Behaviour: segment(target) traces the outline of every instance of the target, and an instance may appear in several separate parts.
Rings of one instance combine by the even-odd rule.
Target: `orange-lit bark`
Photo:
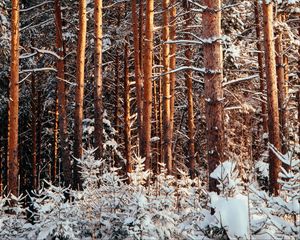
[[[87,27],[86,4],[86,0],[80,0],[79,5],[79,31],[78,35],[77,58],[76,65],[77,69],[76,76],[76,80],[75,103],[74,128],[74,155],[75,159],[80,159],[81,159],[83,151],[82,146],[82,141],[83,127],[82,123],[83,119],[83,112],[84,90],[84,86],[85,70],[84,72],[85,64],[85,55],[86,41]],[[81,188],[81,181],[77,162],[75,160],[73,164],[73,189]]]
[[[265,90],[264,74],[263,63],[263,48],[261,42],[261,25],[259,10],[259,0],[256,0],[255,3],[255,14],[256,34],[257,39],[258,61],[259,72],[260,88],[260,92],[263,94]],[[268,131],[267,112],[266,105],[264,101],[261,101],[261,110],[263,122],[263,132],[267,132]]]
[[[267,86],[268,108],[268,116],[269,138],[269,142],[275,146],[281,152],[280,131],[279,122],[278,99],[277,85],[276,72],[275,49],[274,43],[273,20],[273,2],[268,3],[264,0],[263,5],[264,34],[265,50],[265,62],[266,66]],[[279,193],[280,186],[278,182],[278,177],[280,170],[281,166],[281,162],[277,158],[275,154],[270,149],[269,154],[269,158],[270,168],[269,166],[270,192],[271,194],[278,195]]]
[[[170,107],[170,115],[171,141],[173,142],[174,129],[174,125],[175,105],[175,96],[176,78],[176,74],[177,73],[174,72],[170,73],[170,91],[171,97],[170,102],[171,100]],[[176,0],[171,0],[170,3],[171,6],[170,11],[170,40],[173,41],[176,39],[176,13],[177,15],[176,6]],[[171,44],[170,49],[170,69],[171,71],[176,69],[176,57],[177,45],[175,44]]]
[[[103,155],[103,106],[102,93],[103,89],[102,74],[102,0],[95,0],[94,12],[95,24],[95,78],[94,96],[95,116],[95,148],[97,148],[95,155],[96,159],[101,159]]]
[[[19,0],[12,0],[12,7],[11,30],[11,64],[10,81],[9,104],[9,111],[8,134],[8,190],[12,194],[16,196],[19,194],[18,187],[19,170],[18,149],[18,129],[19,100]]]
[[[207,142],[209,173],[213,172],[216,167],[222,162],[224,161],[225,136],[224,135],[224,111],[222,82],[223,78],[223,62],[221,38],[222,35],[221,30],[221,9],[222,1],[218,0],[204,0],[203,5],[207,7],[203,11],[203,34],[205,39],[209,39],[210,41],[204,45],[204,67],[206,71],[204,75],[205,87],[205,98],[206,102],[205,107],[206,116]],[[209,178],[209,191],[217,191],[217,182],[215,179]]]
[[[66,88],[64,78],[65,80],[64,63],[64,56],[65,56],[63,40],[62,31],[61,0],[55,0],[55,14],[56,36],[56,44],[57,54],[61,57],[57,61],[57,78],[58,84],[57,88],[58,98],[59,123],[59,131],[61,151],[62,167],[63,176],[62,180],[65,186],[70,186],[72,182],[72,173],[70,156],[68,143],[67,122],[67,114],[66,110],[67,106],[66,93]]]
[[[169,28],[170,20],[169,14],[170,0],[163,0],[162,4],[163,10],[163,36],[162,34],[163,43],[162,58],[164,70],[163,81],[163,156],[164,162],[167,167],[168,173],[171,174],[173,165],[172,160],[172,153],[171,130],[171,121],[170,117],[171,117],[170,113],[171,103],[171,89],[170,74],[168,73],[170,70],[170,45],[165,43],[170,40],[170,32]]]
[[[285,154],[287,150],[287,139],[288,137],[286,119],[287,119],[286,102],[287,98],[286,85],[285,77],[286,79],[286,70],[287,70],[284,62],[283,43],[283,33],[281,29],[277,34],[275,42],[276,58],[276,67],[277,79],[278,97],[279,117],[281,134],[282,152]],[[278,22],[282,22],[283,18],[283,17],[280,13],[277,18]]]
[[[53,157],[51,169],[51,179],[53,183],[55,182],[57,174],[58,153],[58,139],[59,121],[59,116],[58,97],[58,92],[56,87],[55,107],[54,110],[55,117],[54,118],[54,127],[53,132],[54,136],[53,143]]]
[[[132,172],[131,146],[131,138],[130,109],[130,88],[129,69],[129,65],[128,61],[129,55],[128,39],[125,40],[127,40],[125,44],[124,51],[124,129],[125,149],[126,169],[127,174]]]
[[[189,69],[185,71],[185,78],[187,90],[188,108],[188,126],[189,148],[189,154],[188,158],[189,164],[189,169],[191,177],[194,178],[195,174],[195,139],[194,141],[195,134],[194,113],[193,89],[192,76],[192,70]],[[189,28],[191,24],[191,17],[189,3],[187,3],[185,9],[186,12],[184,16],[186,29],[190,29]],[[185,65],[189,67],[191,66],[192,56],[192,51],[190,46],[186,46],[185,51],[186,63]],[[190,35],[186,33],[185,39],[188,40],[190,39]]]
[[[140,52],[140,45],[138,20],[137,13],[136,0],[132,0],[131,3],[132,18],[132,22],[134,41],[134,58],[135,78],[136,93],[137,109],[138,133],[139,139],[139,150],[140,148],[140,144],[142,136],[142,127],[141,129],[142,123],[142,115],[143,111],[142,106],[143,108],[142,95],[142,78],[141,73]]]
[[[141,149],[142,156],[145,157],[145,169],[150,169],[151,163],[151,127],[152,105],[152,75],[153,53],[153,40],[154,18],[154,0],[146,0],[146,12],[145,35],[145,48],[143,53],[144,57],[143,62],[144,60],[144,90],[143,123],[143,133]]]

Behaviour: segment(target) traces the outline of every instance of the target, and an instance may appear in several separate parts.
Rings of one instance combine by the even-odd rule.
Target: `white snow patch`
[[[244,239],[249,239],[249,224],[248,203],[248,199],[246,196],[239,194],[232,198],[227,198],[219,196],[215,193],[211,193],[211,205],[215,210],[215,215],[219,221],[220,225],[225,228],[230,239],[235,239],[239,238]]]

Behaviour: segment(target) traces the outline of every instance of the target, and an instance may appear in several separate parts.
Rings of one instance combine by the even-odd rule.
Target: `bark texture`
[[[265,0],[264,0],[263,5],[264,36],[265,50],[265,63],[266,67],[267,87],[268,109],[268,118],[269,138],[269,142],[275,146],[281,152],[280,131],[278,104],[278,98],[277,85],[276,72],[275,49],[274,43],[273,20],[273,2],[267,4]],[[270,178],[269,186],[271,194],[278,195],[280,187],[278,181],[278,176],[280,171],[281,163],[277,158],[275,154],[270,150],[269,153],[269,161],[270,165],[269,170],[269,180]]]
[[[172,156],[171,125],[171,114],[170,110],[171,106],[171,90],[170,73],[169,75],[170,67],[170,45],[165,42],[170,41],[170,31],[169,27],[170,23],[170,17],[169,13],[170,1],[168,0],[163,0],[162,4],[163,10],[163,33],[162,37],[163,41],[163,50],[162,52],[164,72],[163,79],[163,152],[164,162],[167,167],[168,173],[171,174],[173,165],[172,160]]]
[[[258,56],[257,54],[258,60],[259,73],[260,87],[260,92],[263,94],[265,91],[265,80],[264,76],[263,57],[263,47],[261,42],[262,40],[261,32],[260,9],[259,0],[255,0],[255,20],[256,28],[257,44]],[[267,112],[266,105],[264,101],[261,101],[261,111],[263,123],[263,132],[267,132],[268,131]]]
[[[144,91],[143,128],[142,147],[141,152],[143,157],[145,157],[145,169],[150,169],[151,163],[151,127],[152,105],[152,77],[153,55],[153,40],[154,18],[154,0],[146,0],[146,12],[145,35],[145,48],[143,53],[144,55]]]
[[[19,170],[18,147],[18,135],[19,123],[18,125],[19,117],[18,118],[19,110],[19,43],[20,39],[19,30],[19,0],[12,0],[12,7],[11,30],[11,66],[10,81],[9,104],[9,111],[8,134],[8,184],[8,190],[12,194],[16,196],[19,194],[18,188]]]
[[[143,104],[142,99],[142,77],[141,72],[140,51],[140,47],[138,18],[137,13],[136,0],[132,0],[131,2],[132,20],[132,24],[134,40],[134,63],[135,81],[136,91],[137,111],[138,132],[139,140],[139,150],[140,148],[142,136],[142,127],[141,129],[142,123]]]
[[[206,7],[203,12],[203,32],[204,38],[208,40],[204,45],[204,66],[206,71],[204,76],[205,86],[205,95],[206,101],[205,105],[207,136],[207,144],[209,173],[211,173],[220,163],[224,161],[224,148],[225,144],[224,129],[224,111],[222,82],[223,76],[223,62],[221,38],[221,7],[222,1],[218,0],[204,0],[203,3]],[[209,177],[209,191],[217,191],[217,181]]]
[[[188,130],[189,144],[188,142],[189,148],[188,146],[189,152],[188,159],[190,175],[193,179],[195,176],[195,134],[194,113],[194,104],[193,95],[192,70],[189,69],[185,71],[185,78],[187,90],[188,108]],[[185,9],[186,12],[184,16],[186,29],[190,29],[189,28],[191,24],[191,20],[190,7],[188,2],[186,2]],[[186,46],[185,49],[185,53],[186,61],[185,65],[189,67],[191,66],[192,57],[193,53],[192,54],[191,46]],[[190,40],[191,39],[190,34],[186,34],[185,38],[186,40]]]
[[[61,157],[63,177],[62,180],[65,186],[70,186],[72,182],[72,173],[70,155],[69,150],[67,126],[68,125],[67,120],[67,112],[66,87],[64,79],[65,79],[65,75],[64,66],[65,68],[64,58],[65,54],[62,33],[62,27],[61,0],[55,0],[55,14],[56,36],[56,48],[57,54],[61,57],[57,61],[57,78],[58,84],[57,88],[58,100],[59,124],[59,131],[61,150]]]
[[[124,101],[124,131],[125,149],[126,169],[126,173],[131,173],[132,171],[131,149],[131,131],[130,102],[130,89],[129,68],[129,64],[128,62],[129,54],[128,39],[127,37],[124,49]]]
[[[103,89],[102,68],[102,12],[102,0],[95,0],[94,12],[95,26],[95,64],[94,95],[95,117],[95,148],[97,148],[95,155],[96,159],[101,159],[103,155],[103,104],[102,93]]]
[[[73,189],[81,188],[81,183],[79,171],[78,166],[76,159],[81,159],[83,151],[82,146],[83,124],[82,126],[83,116],[84,89],[84,81],[85,75],[84,77],[85,59],[86,38],[87,30],[86,5],[86,0],[80,0],[79,5],[79,31],[78,35],[77,58],[77,67],[76,80],[75,103],[74,129],[74,152],[73,152],[75,160],[73,164]]]

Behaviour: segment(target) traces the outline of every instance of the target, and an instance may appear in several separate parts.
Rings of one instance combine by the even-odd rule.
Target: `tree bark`
[[[297,94],[298,110],[298,142],[300,145],[300,89],[299,87]],[[298,73],[299,71],[298,78],[298,83],[300,86],[300,79],[299,81],[300,75],[300,57],[298,60]],[[298,27],[298,36],[300,36],[300,27]],[[300,46],[298,49],[298,53],[300,56]],[[298,155],[299,159],[300,157],[300,152]]]
[[[188,155],[189,170],[191,178],[195,178],[195,138],[194,140],[195,134],[194,113],[193,89],[192,76],[192,70],[189,69],[185,71],[185,78],[187,90],[188,108],[188,126],[189,148],[189,157]],[[188,1],[186,1],[185,10],[186,12],[184,16],[185,24],[185,28],[188,29],[191,25],[191,20],[190,7]],[[192,51],[190,46],[186,46],[185,49],[186,64],[185,65],[189,67],[191,66],[192,58]],[[186,33],[185,38],[186,40],[190,40],[190,35]]]
[[[221,38],[221,0],[204,0],[204,6],[206,6],[203,12],[203,31],[204,39],[208,39],[208,42],[204,44],[204,67],[206,71],[204,75],[205,87],[205,99],[207,137],[208,163],[209,173],[212,173],[217,166],[224,161],[225,138],[224,135],[224,111],[222,82],[223,78],[223,62]],[[209,178],[209,191],[218,191],[217,186],[217,182],[215,179]]]
[[[82,183],[80,177],[78,166],[76,159],[81,159],[83,151],[82,146],[83,127],[82,123],[83,119],[83,112],[84,90],[84,81],[85,75],[84,77],[85,59],[86,37],[87,29],[86,6],[86,0],[80,0],[79,11],[79,31],[78,35],[77,58],[77,62],[76,64],[77,68],[76,79],[77,84],[75,94],[75,105],[74,128],[74,156],[75,160],[73,164],[73,189],[81,188]]]
[[[277,79],[278,97],[279,117],[281,134],[282,152],[284,155],[287,151],[287,137],[288,139],[286,128],[287,128],[286,121],[287,117],[286,106],[287,93],[286,92],[285,71],[285,67],[283,51],[283,35],[282,30],[279,30],[278,34],[277,34],[275,42],[276,58],[276,67]],[[283,18],[283,17],[280,13],[277,17],[277,21],[282,22]]]
[[[131,148],[131,138],[130,109],[130,87],[129,70],[129,66],[128,61],[129,55],[128,38],[126,38],[126,41],[124,49],[124,128],[125,148],[126,169],[126,173],[131,173],[132,171]]]
[[[139,147],[139,151],[140,149],[142,134],[142,127],[141,129],[142,123],[143,104],[142,99],[142,78],[141,73],[140,52],[139,31],[137,12],[136,1],[137,0],[132,0],[131,3],[132,19],[132,23],[134,39],[134,61],[135,79],[137,108],[137,117],[138,127]]]
[[[34,73],[31,78],[31,117],[32,123],[31,121],[32,139],[32,181],[31,181],[33,189],[36,190],[37,188],[37,128],[36,121],[37,117],[36,104],[36,81]]]
[[[119,63],[119,59],[118,46],[116,49],[115,64],[114,63],[115,76],[115,101],[114,126],[117,133],[116,140],[118,142],[119,142],[120,126],[119,115],[120,109],[119,98],[120,92],[119,94],[120,80]],[[114,155],[114,167],[120,167],[120,164],[119,159],[117,155]]]
[[[175,107],[175,97],[176,78],[176,74],[177,73],[174,72],[170,73],[170,87],[171,97],[170,102],[171,100],[170,107],[170,120],[171,136],[172,146],[173,144],[174,127]],[[176,17],[177,13],[176,6],[176,0],[171,0],[170,2],[171,6],[170,11],[170,40],[175,42],[176,38]],[[170,70],[172,71],[176,69],[176,58],[177,44],[171,44],[170,49]],[[171,147],[174,149],[175,145]]]
[[[265,90],[264,74],[263,61],[263,48],[261,42],[261,27],[260,23],[261,23],[260,19],[259,8],[259,0],[256,0],[255,3],[255,16],[256,32],[257,42],[258,58],[259,76],[260,86],[260,90],[261,94],[263,94]],[[268,131],[267,112],[266,105],[264,101],[261,101],[261,107],[263,123],[263,132],[267,133],[266,132]]]
[[[17,197],[19,193],[18,188],[19,170],[18,149],[18,130],[19,124],[18,125],[19,104],[19,40],[19,0],[12,0],[12,9],[11,32],[11,67],[10,82],[9,105],[9,111],[8,134],[8,191]]]
[[[172,160],[172,153],[171,130],[171,121],[170,117],[171,117],[170,113],[171,101],[171,89],[170,74],[168,73],[170,70],[170,45],[165,43],[170,40],[170,31],[169,27],[170,21],[169,13],[170,1],[168,0],[163,0],[162,4],[163,10],[163,33],[162,37],[163,41],[163,65],[164,69],[163,82],[163,150],[164,162],[167,167],[168,173],[171,174],[173,165]]]
[[[273,2],[268,3],[264,0],[263,5],[264,34],[265,50],[265,62],[266,66],[267,86],[268,108],[268,118],[269,138],[269,142],[275,146],[281,152],[280,132],[279,123],[278,98],[277,88],[276,71],[275,50],[274,43],[273,20]],[[269,180],[270,178],[269,186],[271,194],[278,195],[280,187],[278,181],[278,177],[280,170],[281,164],[274,153],[270,149],[269,154],[269,161],[270,165],[269,170]]]
[[[58,139],[59,121],[59,113],[58,94],[58,87],[56,87],[55,107],[54,110],[55,115],[54,124],[54,128],[53,133],[54,131],[53,149],[53,157],[51,169],[51,177],[52,183],[54,183],[56,179],[57,173],[58,152]]]
[[[144,97],[143,126],[142,149],[142,156],[145,157],[145,169],[150,169],[151,163],[151,127],[152,105],[152,76],[153,54],[153,39],[154,17],[154,0],[146,0],[146,8],[145,41],[145,49],[143,53],[144,55]]]
[[[67,127],[68,123],[67,122],[67,113],[66,109],[67,107],[66,96],[65,75],[64,67],[65,64],[63,59],[65,55],[63,39],[62,32],[62,27],[61,4],[61,0],[55,0],[55,14],[56,36],[56,43],[57,53],[61,58],[57,60],[57,78],[58,84],[57,88],[58,96],[59,125],[60,140],[61,150],[61,157],[63,177],[62,180],[66,187],[70,186],[72,182],[72,173],[70,157],[69,148]]]
[[[102,0],[95,0],[94,12],[95,24],[95,82],[94,95],[95,117],[95,148],[97,148],[95,155],[96,159],[101,159],[103,156],[103,106],[102,93],[103,89],[102,70]]]

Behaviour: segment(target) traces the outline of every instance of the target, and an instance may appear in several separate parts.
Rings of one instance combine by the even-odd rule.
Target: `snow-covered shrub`
[[[35,220],[34,231],[29,234],[29,239],[37,239],[41,240],[54,239],[77,239],[80,232],[80,227],[78,223],[80,217],[80,213],[77,208],[74,207],[74,203],[66,200],[66,194],[69,190],[61,187],[57,187],[47,183],[50,186],[39,191],[34,193],[34,196],[30,197],[35,211],[32,213]]]
[[[219,181],[218,187],[222,195],[229,197],[229,196],[233,196],[237,193],[241,192],[241,181],[239,177],[239,172],[236,168],[236,163],[233,161],[225,161],[225,162],[219,165],[210,175],[210,177],[215,179]]]
[[[239,172],[236,168],[236,163],[232,161],[225,161],[218,166],[210,175],[210,177],[216,179],[219,183],[218,187],[220,191],[219,195],[214,192],[209,193],[210,203],[209,205],[212,210],[212,218],[208,216],[205,217],[207,224],[206,228],[204,232],[210,237],[214,238],[245,239],[249,239],[250,234],[249,229],[249,207],[248,196],[243,193],[242,181],[239,177]],[[210,222],[206,220],[210,218]]]
[[[28,223],[26,219],[26,211],[27,209],[23,207],[23,202],[26,196],[21,195],[18,198],[13,195],[8,196],[3,196],[5,197],[0,196],[0,239],[6,240],[15,239],[26,239],[27,232],[31,232],[32,228],[32,224]]]
[[[266,192],[259,189],[254,185],[250,186],[251,194],[250,194],[252,206],[251,209],[251,225],[253,236],[257,239],[299,239],[300,230],[299,229],[300,224],[299,221],[299,214],[300,210],[299,206],[300,186],[299,188],[300,175],[299,171],[300,163],[299,159],[290,152],[284,155],[279,152],[274,146],[270,145],[271,150],[276,154],[278,158],[286,167],[281,168],[280,179],[279,181],[282,186],[279,196],[269,196]]]

